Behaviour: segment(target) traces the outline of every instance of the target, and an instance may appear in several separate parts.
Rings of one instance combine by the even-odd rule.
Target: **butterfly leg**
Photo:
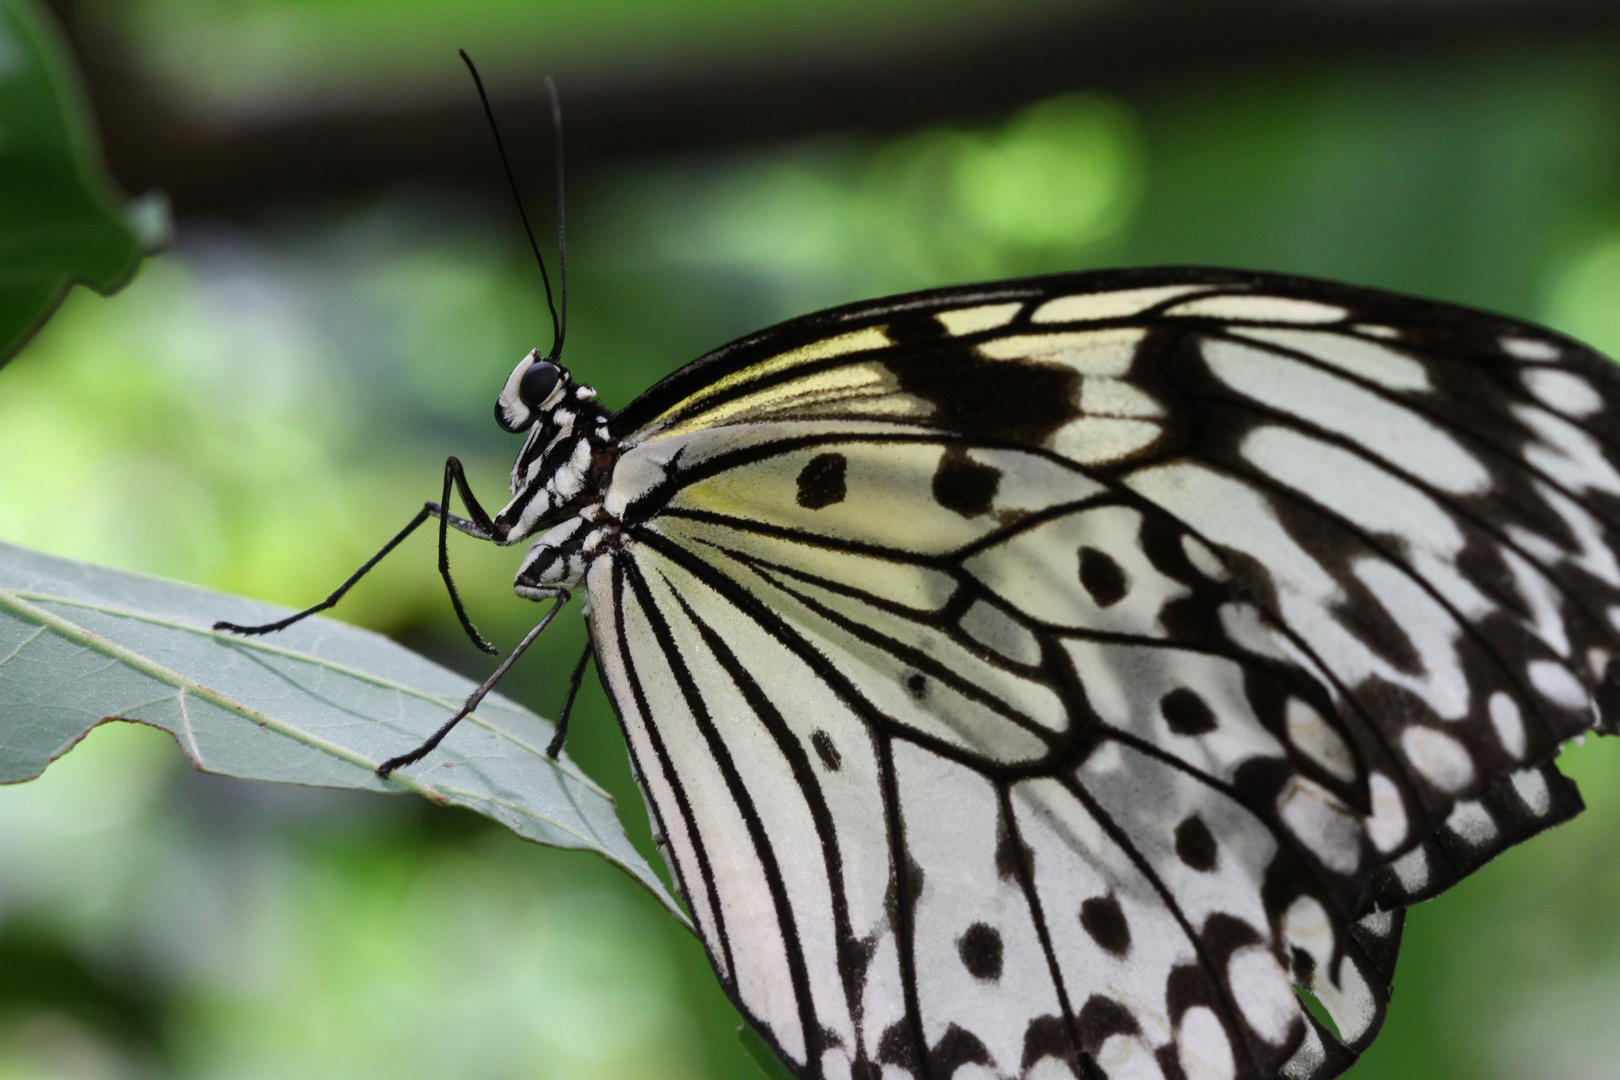
[[[493,539],[493,523],[472,492],[459,459],[451,455],[446,462],[441,504],[436,508],[439,521],[438,554],[438,567],[463,630],[476,647],[493,656],[499,651],[483,638],[472,623],[451,577],[446,536],[454,516],[448,512],[452,481],[457,488],[472,520],[456,518],[454,522],[458,530],[481,539]],[[433,512],[433,505],[429,504],[423,509]]]
[[[474,710],[532,643],[547,627],[570,598],[570,593],[560,589],[555,595],[554,603],[541,620],[522,640],[496,669],[468,698],[461,708],[424,742],[412,751],[387,760],[376,769],[376,775],[385,778],[394,770],[413,764],[432,752],[457,724]]]
[[[546,756],[555,760],[563,745],[571,712],[587,665],[592,655],[592,643],[588,641],[571,675],[563,706],[557,723],[554,736],[546,751]]]
[[[472,493],[459,460],[453,456],[447,459],[441,503],[427,502],[407,525],[323,601],[279,621],[255,626],[245,626],[223,621],[213,623],[213,629],[248,635],[259,635],[281,630],[309,616],[331,608],[362,578],[431,516],[439,518],[438,566],[463,629],[476,646],[486,653],[494,654],[497,650],[483,639],[471,622],[450,574],[447,544],[447,533],[449,526],[478,539],[493,540],[493,524]],[[471,516],[470,520],[448,513],[448,507],[452,484],[458,489]]]

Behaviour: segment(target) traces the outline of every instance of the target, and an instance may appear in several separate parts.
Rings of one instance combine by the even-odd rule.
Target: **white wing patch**
[[[1605,406],[1602,397],[1588,381],[1568,371],[1542,368],[1526,368],[1522,376],[1527,389],[1546,407],[1567,416],[1584,417],[1601,410]]]
[[[1499,344],[1503,351],[1518,359],[1528,361],[1555,361],[1559,355],[1559,349],[1551,343],[1540,339],[1510,335],[1501,337]]]
[[[1102,321],[1138,315],[1151,308],[1190,294],[1208,291],[1209,285],[1168,285],[1103,292],[1092,292],[1062,297],[1044,302],[1031,313],[1031,321],[1038,323],[1070,323]]]
[[[1467,494],[1484,490],[1491,482],[1488,471],[1475,455],[1421,414],[1401,407],[1369,389],[1327,371],[1303,365],[1277,353],[1232,342],[1215,342],[1205,348],[1205,357],[1215,375],[1233,389],[1291,418],[1369,448],[1386,461],[1399,462],[1419,477],[1448,493]]]
[[[1251,320],[1307,324],[1340,322],[1350,314],[1344,307],[1319,302],[1268,296],[1224,295],[1190,300],[1167,309],[1164,314],[1168,316],[1195,316],[1240,321]]]
[[[1122,377],[1129,371],[1135,359],[1136,352],[1147,333],[1142,328],[1127,327],[1005,336],[988,340],[976,346],[978,353],[988,359],[997,360],[1060,362],[1087,376]]]
[[[1232,328],[1234,335],[1281,347],[1387,389],[1398,391],[1427,391],[1433,389],[1427,370],[1420,361],[1383,344],[1333,331],[1241,326]]]
[[[937,316],[942,325],[953,335],[960,336],[997,328],[1006,324],[1024,308],[1023,303],[1014,302],[957,309],[941,312]]]

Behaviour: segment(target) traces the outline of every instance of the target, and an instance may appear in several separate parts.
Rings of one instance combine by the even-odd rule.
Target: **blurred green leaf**
[[[280,618],[283,609],[180,584],[0,545],[0,783],[31,779],[103,720],[134,720],[167,730],[199,769],[242,778],[383,791],[413,790],[439,803],[464,806],[494,819],[526,838],[549,846],[592,850],[623,867],[679,916],[679,909],[627,838],[607,794],[566,759],[554,762],[543,754],[554,727],[522,707],[493,694],[427,760],[382,781],[373,771],[381,761],[420,743],[457,708],[474,684],[370,631],[313,617],[270,638],[241,638],[208,629],[217,618],[250,625]]]
[[[105,294],[118,288],[132,275],[143,253],[143,232],[161,233],[161,211],[148,201],[127,212],[101,165],[90,118],[67,54],[43,14],[28,0],[0,0],[0,364],[6,362],[47,318],[72,284],[79,281]]]
[[[773,1052],[760,1034],[751,1026],[744,1024],[738,1028],[738,1037],[749,1056],[758,1066],[768,1080],[796,1080],[778,1056]]]

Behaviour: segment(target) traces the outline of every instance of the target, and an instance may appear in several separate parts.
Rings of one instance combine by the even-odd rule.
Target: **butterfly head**
[[[557,523],[600,497],[615,456],[616,443],[610,431],[610,414],[595,402],[595,390],[574,380],[567,368],[537,349],[524,356],[509,376],[493,410],[498,424],[509,433],[527,433],[514,465],[509,486],[514,499],[495,517],[492,536],[499,543],[515,543]]]
[[[553,358],[541,355],[536,348],[525,356],[514,368],[495,404],[495,417],[501,428],[510,433],[526,432],[540,418],[572,398],[588,400],[595,395],[588,387],[576,386],[569,371]]]

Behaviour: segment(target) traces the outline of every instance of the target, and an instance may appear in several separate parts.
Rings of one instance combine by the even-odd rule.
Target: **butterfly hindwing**
[[[1288,744],[1288,692],[1328,699],[1275,657],[1256,656],[1217,635],[1173,644],[1165,610],[1220,586],[1193,565],[1190,539],[1120,486],[1086,477],[1047,455],[913,439],[897,454],[894,440],[827,436],[762,458],[748,442],[684,456],[695,479],[638,530],[618,610],[649,624],[627,639],[663,643],[635,668],[686,670],[701,711],[682,699],[650,708],[665,739],[697,748],[717,736],[699,714],[757,717],[738,731],[773,735],[745,755],[753,768],[768,757],[797,772],[735,785],[732,800],[804,805],[801,825],[761,827],[749,844],[838,854],[787,908],[802,917],[822,912],[820,940],[852,937],[846,955],[871,957],[838,973],[847,1001],[895,1000],[868,988],[916,984],[919,1031],[862,1018],[868,1062],[903,1064],[954,1050],[1008,1073],[1035,1067],[1044,1056],[1074,1061],[1073,1045],[1109,1063],[1214,1055],[1245,1076],[1268,1075],[1297,1048],[1306,1030],[1286,974],[1296,944],[1285,933],[1308,907],[1322,923],[1296,947],[1321,949],[1325,969],[1344,951],[1360,847],[1352,822],[1326,836],[1306,813],[1305,837],[1349,845],[1326,862],[1283,822],[1302,805],[1331,816],[1346,781]],[[970,517],[925,496],[905,519],[870,512],[953,467],[1026,473]],[[845,931],[833,925],[827,883],[873,851],[884,851],[882,894],[869,877],[844,904],[869,915]],[[801,506],[799,476],[827,472],[830,455],[842,460],[843,498]],[[670,769],[679,782],[725,788],[707,760]],[[706,843],[737,844],[747,813],[725,827],[696,825]],[[991,987],[988,954],[1020,975]],[[706,934],[721,970],[731,938]],[[1048,506],[1020,505],[1039,491],[1068,501]],[[800,512],[768,505],[773,483]],[[907,912],[894,907],[908,880],[917,895]],[[739,986],[734,991],[753,1016],[769,1015]],[[905,965],[907,939],[933,947]],[[778,1038],[793,1059],[802,1038]],[[819,1016],[808,1030],[842,1027]],[[1149,519],[1163,534],[1143,544]],[[738,756],[709,746],[702,758]]]
[[[805,318],[728,347],[669,378],[618,417],[624,447],[605,506],[624,526],[619,547],[590,568],[593,640],[672,865],[723,983],[801,1076],[1331,1077],[1344,1070],[1376,1032],[1388,994],[1403,905],[1435,893],[1503,848],[1579,810],[1578,796],[1549,763],[1562,741],[1591,727],[1620,612],[1620,572],[1611,553],[1620,516],[1620,453],[1608,434],[1620,397],[1605,361],[1548,334],[1486,316],[1346,287],[1200,270],[1049,279],[903,297]],[[1334,1028],[1307,1013],[1294,986],[1314,993]]]

